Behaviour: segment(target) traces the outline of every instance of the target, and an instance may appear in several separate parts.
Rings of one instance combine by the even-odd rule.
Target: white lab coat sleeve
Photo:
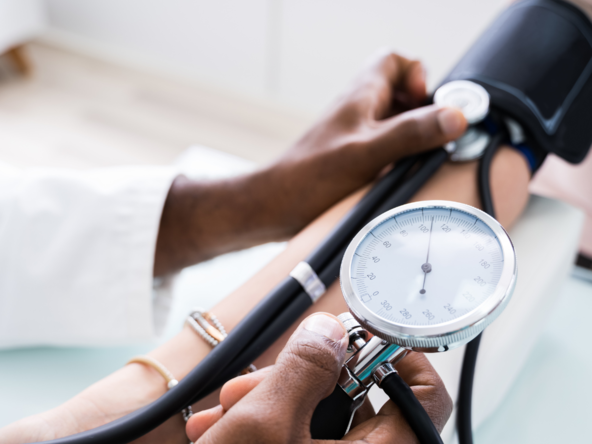
[[[177,174],[176,169],[165,167],[117,167],[82,172],[56,169],[39,169],[21,170],[0,163],[0,348],[41,345],[100,345],[130,343],[152,339],[155,331],[153,309],[152,278],[155,246],[162,209],[171,184]]]

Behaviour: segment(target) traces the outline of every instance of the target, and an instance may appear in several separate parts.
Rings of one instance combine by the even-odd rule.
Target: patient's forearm
[[[366,192],[366,187],[343,200],[319,217],[291,240],[286,250],[238,289],[211,309],[230,330],[276,285],[286,276],[298,262],[304,259]],[[528,197],[527,187],[530,177],[527,163],[521,154],[510,148],[502,147],[494,159],[491,173],[492,191],[498,219],[506,228],[510,227],[525,207]],[[477,162],[460,164],[445,164],[439,172],[414,196],[412,200],[443,199],[457,201],[479,207],[480,201],[476,185]],[[210,350],[203,340],[186,327],[183,332],[170,342],[155,350],[152,355],[171,368],[173,373],[183,378]],[[313,312],[322,311],[338,314],[347,310],[340,291],[339,286],[336,284],[331,286],[326,294],[301,317],[304,318]],[[291,334],[291,328],[279,340],[254,363],[259,367],[271,365]],[[198,410],[218,404],[215,394],[194,407]]]
[[[27,442],[14,437],[30,424],[46,423],[47,427],[43,432],[55,433],[55,424],[64,424],[60,436],[92,428],[122,416],[156,399],[166,391],[163,378],[154,371],[139,364],[133,364],[124,367],[86,390],[58,408],[0,431],[0,441],[7,443]],[[212,309],[224,325],[230,330],[276,285],[284,278],[297,263],[305,258],[319,242],[362,196],[365,190],[360,190],[337,204],[323,214],[291,240],[286,250],[243,285]],[[527,187],[530,175],[526,161],[513,149],[501,148],[492,165],[492,191],[498,219],[506,228],[512,225],[523,209],[528,199]],[[479,200],[476,184],[477,163],[446,164],[412,200],[442,199],[458,201],[479,207]],[[178,336],[149,354],[164,364],[178,379],[182,378],[210,352],[209,346],[186,326]],[[181,415],[176,415],[164,425],[141,440],[158,442],[186,443]],[[328,291],[303,317],[314,311],[325,311],[338,314],[346,310],[338,285],[332,285]],[[259,367],[272,364],[291,333],[290,329],[255,362]],[[196,409],[212,406],[217,400],[215,395],[199,403]]]

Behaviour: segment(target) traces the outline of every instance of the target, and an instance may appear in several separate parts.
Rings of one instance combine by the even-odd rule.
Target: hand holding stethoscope
[[[289,442],[308,443],[312,441],[310,433],[310,421],[318,402],[332,392],[344,361],[349,341],[344,327],[333,315],[317,313],[306,319],[295,332],[273,366],[229,381],[222,389],[220,396],[221,405],[194,415],[187,425],[188,437],[196,443],[208,442],[241,443],[247,442],[268,443]],[[412,353],[397,365],[397,369],[427,411],[438,430],[442,430],[452,410],[452,402],[441,379],[423,354]],[[396,406],[389,400],[376,415],[368,403],[358,410],[351,431],[345,436],[348,441],[363,440],[371,444],[416,442],[416,437]]]

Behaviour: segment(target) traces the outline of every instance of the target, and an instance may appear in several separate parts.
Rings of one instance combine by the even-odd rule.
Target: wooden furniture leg
[[[28,76],[32,73],[32,65],[26,53],[25,49],[25,45],[19,45],[8,50],[5,54],[11,61],[15,66],[23,75]]]

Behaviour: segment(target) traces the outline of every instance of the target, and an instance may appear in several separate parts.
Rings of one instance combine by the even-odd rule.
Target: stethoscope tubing
[[[303,292],[300,284],[291,277],[287,277],[254,308],[216,348],[173,389],[168,391],[156,401],[117,420],[94,429],[70,436],[53,440],[48,442],[54,444],[94,444],[98,443],[123,444],[139,438],[153,429],[194,401],[196,393],[211,391],[226,381],[218,377],[253,341],[258,345],[277,339],[281,333],[265,334],[268,326],[277,318],[283,317],[297,318],[296,313],[306,311]],[[311,264],[325,264],[340,251],[357,231],[368,219],[368,215],[391,193],[415,163],[416,156],[401,161],[377,183],[342,221],[307,260]],[[253,355],[262,353],[265,349],[259,346],[251,348]],[[293,312],[285,310],[291,306],[292,301],[296,301]],[[228,379],[236,375],[238,371],[234,373],[226,372]],[[338,266],[333,279],[325,278],[332,283],[338,274]],[[286,322],[282,327],[284,331],[292,324]]]
[[[226,370],[222,372],[210,386],[206,387],[196,395],[193,401],[196,402],[215,390],[237,374],[243,368],[255,359],[268,348],[312,305],[310,297],[304,293],[300,293],[280,315],[274,318],[261,335],[256,338],[235,360]],[[423,156],[423,162],[406,182],[402,184],[376,208],[364,218],[359,218],[359,224],[363,225],[386,211],[406,203],[423,185],[446,160],[447,154],[442,148]],[[338,278],[342,258],[351,239],[348,232],[339,243],[335,242],[331,244],[335,253],[329,261],[321,270],[317,272],[322,282],[328,287]],[[356,227],[355,233],[362,227]],[[406,165],[407,172],[411,168]],[[339,245],[339,250],[334,245]]]
[[[258,357],[282,335],[312,304],[312,300],[295,280],[289,277],[284,280],[258,304],[216,348],[173,389],[151,404],[106,425],[75,435],[50,441],[54,444],[83,444],[96,443],[123,444],[139,438],[165,421],[186,406],[196,402],[215,390],[237,374]],[[365,223],[382,213],[407,202],[429,179],[447,159],[446,151],[441,148],[420,156],[414,156],[401,161],[375,185],[306,260],[313,268],[327,287],[338,278],[342,256],[350,240]],[[429,418],[423,408],[409,413],[420,417],[419,424]]]
[[[473,444],[472,417],[472,396],[474,379],[476,364],[482,333],[466,345],[462,363],[458,395],[456,422],[459,444]],[[484,211],[495,218],[495,210],[491,191],[490,178],[491,167],[494,156],[506,135],[505,131],[500,131],[494,135],[489,143],[479,164],[478,179],[478,186],[480,198]]]

